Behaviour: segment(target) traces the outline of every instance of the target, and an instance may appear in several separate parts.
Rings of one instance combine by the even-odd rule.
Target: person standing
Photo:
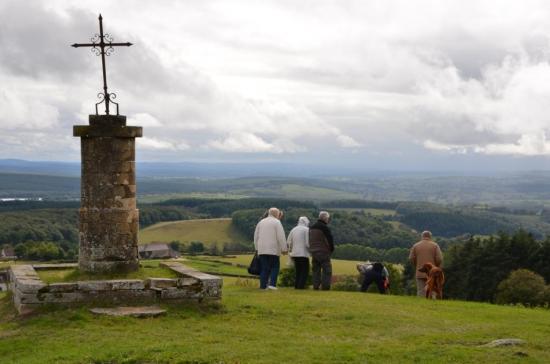
[[[409,259],[416,272],[417,296],[421,297],[425,297],[425,286],[427,281],[427,277],[426,273],[420,272],[419,269],[426,263],[430,263],[437,267],[441,267],[443,260],[443,256],[439,245],[432,240],[432,233],[429,231],[424,231],[421,236],[422,240],[414,244],[410,251]]]
[[[308,227],[310,222],[308,218],[304,216],[300,216],[297,226],[292,229],[288,235],[287,244],[289,248],[289,254],[294,263],[295,269],[295,289],[305,289],[309,272],[309,229]]]
[[[278,217],[280,213],[277,208],[273,207],[269,209],[268,216],[260,221],[257,225],[254,234],[254,245],[260,260],[260,289],[271,289],[276,290],[277,280],[280,266],[279,259],[279,255],[287,253],[287,248],[285,235],[283,227]]]
[[[317,291],[320,287],[324,290],[330,290],[332,275],[331,255],[334,250],[334,246],[333,237],[328,225],[330,221],[330,214],[326,211],[320,211],[319,218],[309,229],[309,235],[310,253],[312,257],[312,268],[313,288]]]

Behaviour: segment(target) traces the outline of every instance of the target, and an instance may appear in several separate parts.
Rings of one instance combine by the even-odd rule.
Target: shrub
[[[342,275],[333,277],[332,289],[336,291],[359,291],[360,286],[358,282],[358,275]]]
[[[294,267],[290,268],[282,268],[279,274],[277,284],[282,287],[294,287],[295,283],[295,268]],[[312,280],[311,271],[308,273],[308,277],[306,283],[306,287],[310,286],[312,284]]]
[[[524,269],[512,271],[509,276],[498,285],[496,298],[496,302],[502,304],[522,304],[528,306],[538,306],[543,305],[546,293],[548,289],[546,285],[543,277],[531,271]]]

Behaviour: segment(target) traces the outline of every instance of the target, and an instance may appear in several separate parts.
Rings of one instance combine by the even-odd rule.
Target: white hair
[[[326,222],[329,220],[330,216],[330,214],[326,211],[321,211],[319,214],[319,219]]]
[[[268,212],[270,216],[278,218],[279,216],[280,210],[275,207],[271,207]]]
[[[423,239],[430,239],[432,238],[432,234],[431,232],[426,230],[427,231],[423,231],[421,235]]]

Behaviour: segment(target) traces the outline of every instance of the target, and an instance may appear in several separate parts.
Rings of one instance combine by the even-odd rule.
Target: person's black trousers
[[[307,280],[309,273],[309,258],[305,257],[293,257],[295,268],[295,289],[306,289]]]
[[[374,270],[370,270],[366,272],[361,288],[361,292],[366,292],[372,282],[375,282],[378,288],[379,292],[379,293],[384,294],[386,293],[384,285],[384,278],[381,273],[377,272],[374,271]]]

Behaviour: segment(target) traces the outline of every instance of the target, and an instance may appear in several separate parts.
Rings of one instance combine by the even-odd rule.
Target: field
[[[332,259],[333,271],[333,275],[350,275],[357,274],[356,265],[359,262],[355,261]],[[252,258],[252,255],[237,255],[230,257],[200,257],[201,259],[221,261],[248,266]],[[281,256],[281,268],[285,267],[288,260],[288,256]]]
[[[338,208],[335,210],[339,211],[352,212],[356,212],[360,211],[375,216],[395,216],[397,211],[389,209],[369,208]]]
[[[221,218],[219,219],[211,219],[189,220],[159,223],[148,227],[140,231],[139,236],[140,244],[155,242],[169,242],[177,240],[183,243],[188,243],[192,241],[200,241],[207,245],[215,243],[238,242],[250,241],[232,228],[230,218]]]
[[[226,278],[224,282],[224,297],[221,305],[190,305],[166,306],[169,311],[165,317],[153,319],[111,318],[94,316],[85,309],[49,310],[42,314],[24,318],[16,318],[5,294],[0,293],[0,356],[2,363],[280,363],[516,363],[537,363],[548,362],[550,311],[454,301],[430,301],[409,297],[343,292],[296,291],[292,289],[280,289],[276,291],[261,291],[246,284],[247,280]],[[525,346],[490,348],[479,346],[495,339],[511,337],[527,340]]]
[[[228,193],[202,193],[198,192],[196,193],[180,193],[158,194],[153,194],[139,195],[138,199],[140,203],[145,203],[147,204],[160,202],[173,199],[193,198],[200,199],[237,199],[249,197],[246,195],[240,195]]]

